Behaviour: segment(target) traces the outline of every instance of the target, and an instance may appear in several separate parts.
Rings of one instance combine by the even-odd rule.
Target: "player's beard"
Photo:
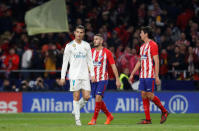
[[[94,43],[94,47],[96,48],[100,46],[100,44],[95,45]]]

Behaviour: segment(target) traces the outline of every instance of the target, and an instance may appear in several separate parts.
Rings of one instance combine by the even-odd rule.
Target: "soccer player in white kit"
[[[85,36],[85,31],[84,26],[80,25],[78,26],[77,26],[74,32],[75,38],[75,39],[68,44],[66,45],[63,57],[63,61],[61,73],[60,85],[64,85],[65,83],[65,78],[68,65],[68,63],[70,63],[69,74],[70,85],[70,89],[73,93],[73,111],[75,118],[76,124],[77,126],[81,126],[80,115],[80,110],[86,103],[89,100],[90,96],[91,87],[90,84],[89,72],[90,72],[91,80],[93,83],[95,78],[94,75],[94,69],[93,65],[91,49],[90,44],[83,40],[84,34]],[[82,91],[83,99],[79,100],[80,98],[80,90]]]

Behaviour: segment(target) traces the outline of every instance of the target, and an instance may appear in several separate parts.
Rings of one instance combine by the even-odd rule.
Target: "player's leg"
[[[154,102],[155,105],[160,109],[161,109],[162,114],[160,122],[161,124],[165,122],[167,118],[168,114],[168,111],[165,109],[160,100],[157,96],[154,95],[154,90],[156,85],[155,84],[155,79],[148,79],[147,82],[148,80],[147,84],[148,82],[147,89],[148,87],[147,91],[148,90],[147,94],[147,98]]]
[[[90,98],[90,94],[91,90],[90,80],[82,80],[81,82],[82,96],[82,97],[79,102],[80,104],[80,109],[84,107]]]
[[[82,94],[83,96],[79,101],[80,106],[80,110],[84,107],[90,98],[90,91],[89,91],[82,89]]]
[[[140,78],[142,79],[140,79],[139,89],[141,92],[142,99],[143,103],[143,106],[145,114],[145,120],[143,120],[137,124],[151,124],[150,111],[150,103],[148,98],[147,97],[146,92],[147,94],[146,90],[146,86],[145,79]]]
[[[102,111],[104,112],[107,117],[106,122],[103,124],[110,124],[110,123],[114,118],[110,112],[108,110],[106,106],[104,101],[102,99],[101,104],[102,102],[101,107]]]
[[[96,100],[96,96],[97,90],[98,82],[93,83],[91,85],[91,89],[92,97],[95,98],[95,102]],[[94,114],[91,120],[88,124],[89,125],[95,125],[96,123],[96,119],[93,118],[96,117],[95,111],[96,112],[97,111],[96,106],[99,105],[95,103],[95,107]]]
[[[79,100],[79,104],[80,110],[84,107],[90,98],[90,86],[88,82],[89,81],[81,80],[79,84],[79,86],[82,86],[80,88],[82,89],[82,93],[83,97]],[[73,116],[74,114],[74,109],[72,112]]]
[[[95,107],[94,114],[91,121],[87,124],[89,125],[95,125],[100,111],[101,107],[101,103],[102,97],[100,95],[96,95],[95,98]]]
[[[80,115],[79,101],[80,95],[80,86],[79,85],[80,81],[78,80],[70,80],[70,91],[73,92],[73,110],[75,118],[76,124],[77,126],[81,126]]]
[[[108,84],[108,81],[106,80],[102,81],[100,81],[98,87],[97,88],[98,90],[96,94],[97,94],[96,97],[96,102],[100,102],[101,109],[105,114],[107,117],[106,122],[103,124],[110,124],[110,123],[114,118],[110,112],[108,110],[104,101],[103,100],[104,93]]]
[[[76,125],[79,126],[81,126],[80,116],[80,112],[79,103],[80,91],[74,91],[73,94],[73,108],[75,116]]]

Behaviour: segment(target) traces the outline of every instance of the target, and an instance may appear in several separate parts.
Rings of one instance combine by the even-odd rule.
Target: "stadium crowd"
[[[57,81],[60,76],[60,72],[42,72],[38,73],[24,72],[13,72],[13,70],[61,70],[62,59],[65,45],[69,42],[74,39],[73,31],[76,25],[84,25],[86,29],[85,40],[92,44],[93,37],[95,33],[101,33],[104,38],[104,46],[111,50],[115,58],[118,69],[120,73],[124,73],[128,76],[134,67],[139,57],[139,48],[143,42],[140,39],[140,27],[144,25],[150,25],[154,30],[154,40],[159,44],[160,72],[161,79],[195,80],[199,80],[199,24],[199,2],[196,0],[163,0],[165,1],[157,0],[108,0],[66,0],[68,19],[70,32],[58,33],[51,33],[36,35],[31,37],[27,35],[26,27],[24,21],[25,12],[30,9],[47,1],[48,0],[0,0],[0,69],[1,73],[0,77],[3,81],[0,90],[16,90],[15,85],[8,88],[10,89],[4,88],[10,83],[8,79],[22,79],[20,91],[27,91],[31,88],[26,88],[27,83],[34,80],[31,91],[43,91],[48,90],[48,86],[43,82],[43,78],[57,79],[54,84],[57,85]],[[54,90],[63,90],[58,87]],[[42,84],[38,84],[40,80]],[[140,74],[137,71],[137,76]]]

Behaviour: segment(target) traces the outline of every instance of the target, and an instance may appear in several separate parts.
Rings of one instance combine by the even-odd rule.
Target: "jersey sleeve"
[[[115,62],[111,51],[107,50],[107,58],[110,65],[115,64]]]
[[[65,79],[66,73],[68,67],[68,63],[70,58],[70,52],[69,47],[70,46],[66,45],[63,56],[63,62],[61,72],[61,79]]]
[[[152,57],[156,55],[158,55],[158,45],[154,42],[152,42],[151,46],[150,50],[151,48],[151,53]]]

